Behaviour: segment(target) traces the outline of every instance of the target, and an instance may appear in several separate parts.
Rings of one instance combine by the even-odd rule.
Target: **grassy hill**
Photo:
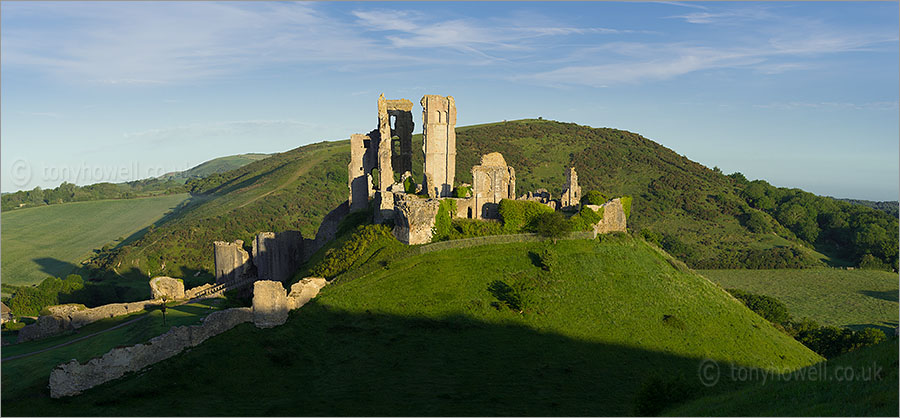
[[[49,276],[64,276],[72,271],[95,250],[109,243],[116,245],[126,244],[138,238],[149,225],[162,221],[166,214],[174,210],[188,198],[188,194],[182,194],[136,199],[77,202],[25,209],[2,213],[2,261],[2,280],[5,285],[28,285],[37,283]]]
[[[286,325],[264,331],[245,323],[143,373],[100,386],[74,398],[54,402],[42,395],[27,400],[4,398],[4,414],[181,415],[619,415],[630,413],[637,392],[654,375],[695,376],[700,359],[708,358],[750,366],[800,368],[822,359],[754,314],[720,288],[641,240],[624,236],[605,239],[561,241],[552,248],[565,262],[548,272],[536,266],[529,252],[541,251],[546,243],[514,243],[436,252],[405,258],[355,278],[326,287],[315,301],[292,313]],[[501,305],[509,296],[497,282],[513,287],[525,302],[522,312]]]
[[[792,379],[776,379],[764,382],[760,379],[754,379],[744,383],[741,388],[721,394],[700,398],[665,411],[665,415],[678,416],[898,416],[898,339],[894,339],[877,345],[859,350],[797,372]]]
[[[866,270],[816,269],[797,270],[793,269],[777,270],[702,270],[698,272],[724,288],[735,288],[774,297],[786,304],[792,316],[800,318],[808,317],[822,324],[853,328],[879,327],[889,336],[900,321],[898,314],[898,279],[896,273]]]
[[[253,153],[243,154],[221,157],[210,160],[184,171],[169,173],[159,176],[160,179],[165,180],[173,179],[181,182],[185,182],[190,179],[206,177],[213,174],[222,173],[242,167],[247,164],[267,158],[271,154]]]
[[[878,257],[896,260],[890,253],[891,226],[883,223],[897,221],[885,213],[792,189],[770,189],[713,171],[639,135],[625,131],[540,120],[522,120],[457,128],[457,182],[471,182],[470,169],[484,153],[499,151],[516,170],[518,194],[544,187],[558,196],[563,185],[564,167],[575,166],[584,190],[596,189],[610,195],[634,195],[630,228],[635,231],[646,230],[649,238],[657,240],[666,250],[693,267],[715,268],[749,266],[756,268],[781,268],[856,263],[839,259],[845,255],[858,258],[875,246]],[[299,229],[305,237],[312,237],[323,217],[347,198],[348,141],[318,143],[277,154],[233,170],[190,182],[194,202],[173,221],[116,252],[99,257],[94,266],[100,273],[115,271],[115,276],[136,277],[159,274],[182,277],[210,278],[213,267],[211,241],[242,239],[248,244],[257,231]],[[823,202],[834,202],[830,210],[838,211],[839,218],[822,212],[823,231],[820,238],[842,240],[842,246],[801,241],[779,218],[798,231],[809,232],[808,218],[812,213],[795,214],[796,209],[826,206]],[[423,155],[414,154],[413,171],[420,178]],[[789,210],[780,211],[760,205],[771,198]],[[748,188],[778,196],[744,196]]]

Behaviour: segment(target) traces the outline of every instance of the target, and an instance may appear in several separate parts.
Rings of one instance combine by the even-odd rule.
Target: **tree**
[[[571,230],[569,223],[563,214],[559,212],[554,211],[539,214],[535,220],[535,232],[544,237],[551,238],[555,241],[559,238],[566,236]]]

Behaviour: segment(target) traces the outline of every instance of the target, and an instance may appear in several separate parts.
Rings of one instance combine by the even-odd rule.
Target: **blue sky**
[[[603,2],[545,3],[392,3],[370,2],[309,3],[169,2],[24,3],[0,2],[0,185],[3,191],[57,186],[63,179],[77,184],[130,180],[185,169],[214,157],[247,152],[279,152],[317,141],[343,139],[375,128],[377,95],[418,101],[424,94],[453,95],[458,105],[458,125],[534,117],[634,131],[708,166],[824,195],[877,200],[898,200],[900,144],[898,3],[772,2],[619,3]],[[421,131],[421,111],[414,109],[417,133]]]

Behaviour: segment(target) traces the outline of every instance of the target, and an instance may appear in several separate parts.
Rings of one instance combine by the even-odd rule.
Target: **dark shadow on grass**
[[[28,399],[3,398],[4,415],[97,415],[308,416],[477,416],[509,415],[568,416],[628,415],[634,411],[638,391],[652,379],[680,378],[688,384],[691,397],[713,394],[734,388],[728,382],[705,389],[697,378],[698,359],[613,344],[583,341],[514,324],[486,323],[461,314],[435,319],[372,313],[351,313],[333,310],[313,302],[292,313],[286,325],[262,330],[245,323],[146,371],[96,387],[79,396],[57,400],[50,399],[45,380],[28,391]],[[510,313],[511,322],[520,314]]]
[[[862,290],[858,293],[875,298],[894,302],[898,302],[898,291],[876,291]]]

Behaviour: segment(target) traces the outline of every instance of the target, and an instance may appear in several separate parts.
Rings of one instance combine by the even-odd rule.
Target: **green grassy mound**
[[[678,416],[898,416],[898,341],[895,337],[890,341],[849,353],[826,362],[796,372],[790,379],[769,377],[768,381],[757,379],[747,382],[739,389],[722,394],[697,399],[666,411],[667,415]]]
[[[162,219],[167,212],[175,208],[189,197],[185,193],[150,198],[80,202],[61,204],[25,209],[2,213],[3,232],[0,247],[2,251],[2,271],[3,283],[9,285],[28,285],[38,283],[49,276],[63,277],[74,270],[92,251],[110,243],[119,244],[118,238],[135,239],[150,225]]]
[[[896,273],[869,270],[815,269],[782,269],[778,270],[703,270],[698,273],[726,288],[735,288],[774,297],[786,304],[791,314],[797,318],[807,317],[823,324],[858,329],[866,327],[878,327],[890,336],[900,320],[898,313],[898,282]]]
[[[365,267],[378,263],[370,272],[326,287],[313,302],[292,313],[286,325],[263,331],[245,323],[143,373],[100,386],[72,399],[50,400],[43,394],[26,400],[4,399],[4,414],[14,415],[317,415],[623,415],[632,412],[637,390],[653,375],[695,376],[701,358],[758,367],[801,368],[822,359],[779,331],[719,288],[643,241],[624,235],[596,240],[564,240],[551,247],[558,260],[546,271],[539,260],[547,242],[501,244],[433,252],[381,264],[374,249]]]

